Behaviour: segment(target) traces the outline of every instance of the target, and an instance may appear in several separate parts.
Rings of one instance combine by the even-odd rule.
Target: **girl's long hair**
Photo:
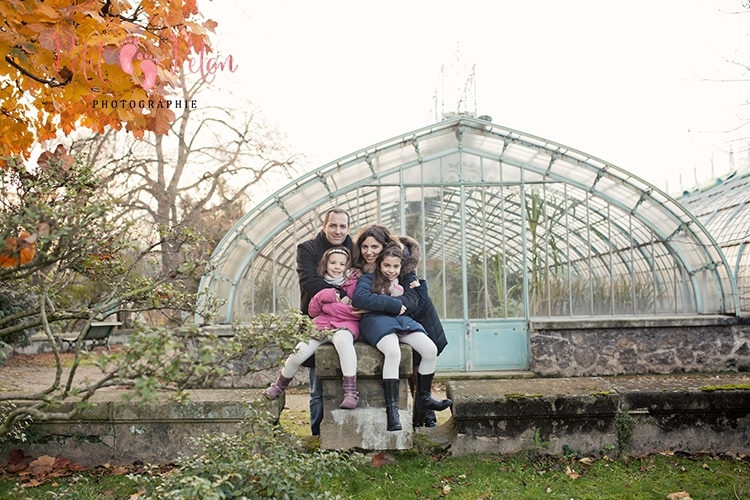
[[[346,272],[351,266],[351,256],[349,251],[346,247],[340,246],[332,247],[325,251],[318,264],[317,272],[320,277],[325,277],[327,271],[327,267],[328,259],[332,253],[340,253],[346,255],[346,267],[344,275],[346,278]]]
[[[389,256],[398,257],[401,261],[403,258],[403,253],[399,244],[395,242],[390,242],[380,253],[375,263],[374,275],[371,286],[371,291],[374,293],[390,294],[390,281],[382,273],[380,267],[384,258]]]
[[[394,241],[388,229],[384,226],[375,224],[371,224],[362,228],[356,237],[354,242],[352,256],[352,267],[359,269],[364,272],[371,271],[365,268],[367,264],[361,253],[361,245],[368,237],[372,237],[382,245],[384,249],[390,242]]]

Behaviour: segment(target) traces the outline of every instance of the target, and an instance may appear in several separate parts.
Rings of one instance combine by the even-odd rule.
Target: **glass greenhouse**
[[[721,247],[730,267],[731,274],[735,277],[739,296],[739,308],[743,314],[750,313],[750,252],[747,247],[750,242],[750,169],[746,168],[715,179],[691,192],[685,192],[678,201],[702,223]]]
[[[349,211],[352,235],[368,223],[378,223],[419,240],[424,255],[418,272],[426,281],[449,338],[449,349],[438,359],[443,368],[466,369],[467,363],[474,370],[524,368],[528,363],[528,319],[736,314],[736,292],[724,254],[705,228],[677,202],[653,186],[608,163],[560,144],[466,116],[458,116],[380,143],[318,168],[276,192],[240,220],[219,244],[213,256],[214,270],[205,276],[200,286],[224,302],[216,323],[243,321],[255,313],[274,312],[299,304],[296,265],[296,245],[320,232],[323,214],[335,205]],[[487,348],[502,342],[503,349]]]

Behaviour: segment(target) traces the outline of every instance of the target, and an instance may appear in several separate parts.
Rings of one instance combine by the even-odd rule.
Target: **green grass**
[[[614,460],[598,457],[549,456],[530,451],[509,456],[479,455],[453,457],[423,435],[415,435],[415,450],[388,453],[389,463],[377,469],[370,460],[354,473],[335,474],[325,481],[324,488],[340,498],[358,500],[407,499],[456,499],[479,500],[493,499],[526,500],[542,499],[549,500],[610,500],[666,499],[670,493],[685,491],[695,500],[718,499],[750,499],[750,459],[729,455],[713,456],[709,455],[679,456],[665,453],[636,458]],[[106,475],[100,468],[93,473],[49,480],[39,487],[18,488],[16,478],[0,479],[0,499],[29,500],[55,499],[98,500],[133,500],[142,489],[136,477]],[[281,424],[286,431],[299,437],[309,436],[309,414],[307,410],[286,410],[282,413]],[[317,443],[306,438],[306,446],[313,449]]]
[[[332,492],[345,498],[358,500],[451,498],[456,499],[546,499],[582,500],[619,499],[666,499],[670,493],[685,491],[694,499],[737,499],[750,498],[750,464],[746,461],[701,457],[697,460],[689,458],[659,455],[625,461],[596,460],[587,465],[575,459],[560,457],[529,457],[528,453],[505,457],[483,455],[439,458],[403,453],[394,456],[394,462],[379,468],[367,467],[344,477],[335,477],[326,487]]]
[[[389,455],[393,462],[378,468],[368,464],[356,472],[333,476],[324,485],[327,490],[344,498],[362,500],[401,499],[546,499],[580,500],[621,499],[666,499],[669,493],[687,491],[693,499],[750,499],[750,463],[745,459],[706,456],[684,457],[656,455],[635,459],[614,461],[603,458],[597,459],[588,464],[574,458],[542,456],[526,453],[509,456],[476,455],[460,457],[423,455],[413,450]],[[129,499],[140,490],[138,482],[125,476],[94,476],[83,474],[74,477],[59,478],[34,488],[16,488],[14,480],[0,480],[0,498],[17,500],[58,499],[94,500],[105,499]]]
[[[135,481],[123,475],[92,475],[88,473],[83,473],[73,476],[49,480],[40,486],[32,487],[24,487],[14,479],[0,479],[0,499],[17,500],[65,499],[86,500],[128,500],[141,489]]]

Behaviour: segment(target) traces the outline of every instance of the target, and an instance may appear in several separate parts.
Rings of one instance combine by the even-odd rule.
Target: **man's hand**
[[[420,283],[418,279],[413,281],[409,284],[410,289],[413,289],[420,286]]]
[[[403,315],[406,312],[407,308],[406,306],[402,304],[401,307],[401,311],[400,309],[399,315]]]

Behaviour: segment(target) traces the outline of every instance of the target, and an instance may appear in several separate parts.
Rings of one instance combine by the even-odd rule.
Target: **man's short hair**
[[[336,207],[327,211],[323,222],[323,226],[326,226],[328,222],[330,214],[334,213],[337,214],[342,214],[346,216],[347,220],[347,224],[348,226],[350,222],[350,218],[349,215],[347,211],[341,208]]]

